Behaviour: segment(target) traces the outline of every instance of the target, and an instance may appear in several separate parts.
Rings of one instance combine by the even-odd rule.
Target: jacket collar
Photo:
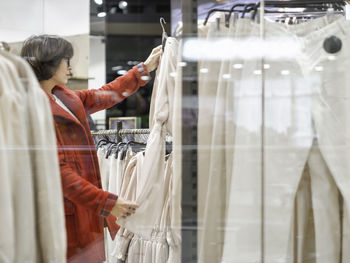
[[[71,112],[76,116],[79,121],[78,121],[69,113],[56,103],[52,97],[46,92],[49,98],[53,115],[59,117],[65,118],[70,120],[81,125],[83,124],[85,119],[86,119],[85,114],[85,112],[81,111],[82,105],[81,106],[81,101],[74,92],[71,91],[67,88],[63,86],[55,86],[52,92],[56,97],[60,99]]]

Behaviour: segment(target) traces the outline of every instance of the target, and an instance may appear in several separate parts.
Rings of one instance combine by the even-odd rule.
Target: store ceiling
[[[159,22],[160,17],[164,17],[169,23],[167,25],[167,31],[170,31],[170,0],[126,0],[122,1],[116,0],[90,0],[90,33],[93,35],[103,35],[107,34],[112,35],[156,35],[161,33]]]

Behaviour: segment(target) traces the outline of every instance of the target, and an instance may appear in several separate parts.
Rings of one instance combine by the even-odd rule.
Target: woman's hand
[[[124,198],[119,197],[118,198],[115,205],[114,206],[111,211],[112,214],[118,218],[126,218],[126,217],[131,215],[131,214],[135,213],[136,209],[138,206],[137,204],[131,201],[123,199]]]
[[[153,49],[151,53],[147,59],[144,63],[144,65],[148,71],[149,72],[150,72],[156,69],[158,66],[160,58],[160,56],[162,53],[162,45],[160,45]]]

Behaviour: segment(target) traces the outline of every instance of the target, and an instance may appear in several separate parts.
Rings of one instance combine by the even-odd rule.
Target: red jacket
[[[63,86],[56,86],[52,91],[71,111],[79,121],[61,107],[49,96],[56,129],[57,141],[65,210],[68,251],[69,262],[77,262],[92,263],[101,262],[105,260],[103,230],[106,223],[114,239],[119,228],[116,223],[116,219],[110,212],[118,197],[103,190],[102,191],[101,180],[95,146],[90,131],[86,115],[111,107],[137,91],[139,87],[148,83],[141,79],[141,75],[150,75],[144,67],[144,72],[139,72],[142,68],[136,66],[125,75],[120,77],[98,89],[92,90],[72,91]]]

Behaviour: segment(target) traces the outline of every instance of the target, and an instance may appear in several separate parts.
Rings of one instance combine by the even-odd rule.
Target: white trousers
[[[349,23],[341,18],[298,40],[302,45],[302,53],[291,61],[270,62],[271,68],[265,72],[265,93],[264,160],[261,155],[261,79],[254,73],[259,67],[259,63],[245,61],[237,109],[237,114],[232,177],[223,256],[222,262],[260,262],[262,241],[264,242],[266,262],[293,262],[294,256],[290,251],[291,234],[294,226],[294,203],[304,166],[308,159],[314,134],[317,133],[319,148],[324,160],[312,151],[309,160],[310,170],[323,169],[311,178],[312,202],[315,221],[316,255],[317,262],[339,262],[340,235],[338,230],[340,225],[339,211],[337,207],[337,186],[344,199],[344,219],[348,218],[350,171],[347,160],[349,155],[348,131],[349,123],[347,116],[349,109],[347,97],[349,92],[346,86],[350,79],[345,71],[348,67],[350,55],[345,48],[337,55],[335,60],[329,60],[329,54],[325,52],[322,45],[326,35],[337,35],[345,46],[348,42]],[[265,219],[264,224],[265,233],[264,240],[261,240],[261,230],[262,226],[261,215],[262,204],[261,195],[261,168],[264,168],[265,199],[264,204]],[[288,32],[282,33],[284,28],[277,32],[267,31],[267,36],[288,36]],[[322,199],[320,191],[332,191],[328,200]],[[318,75],[314,70],[316,66],[323,66],[324,72]],[[327,166],[336,186],[329,180],[323,181],[327,177]],[[349,222],[343,219],[343,229],[348,229]],[[322,163],[328,164],[322,168]],[[329,216],[334,213],[339,216]],[[293,31],[291,37],[295,39]],[[343,258],[344,263],[348,260]]]

